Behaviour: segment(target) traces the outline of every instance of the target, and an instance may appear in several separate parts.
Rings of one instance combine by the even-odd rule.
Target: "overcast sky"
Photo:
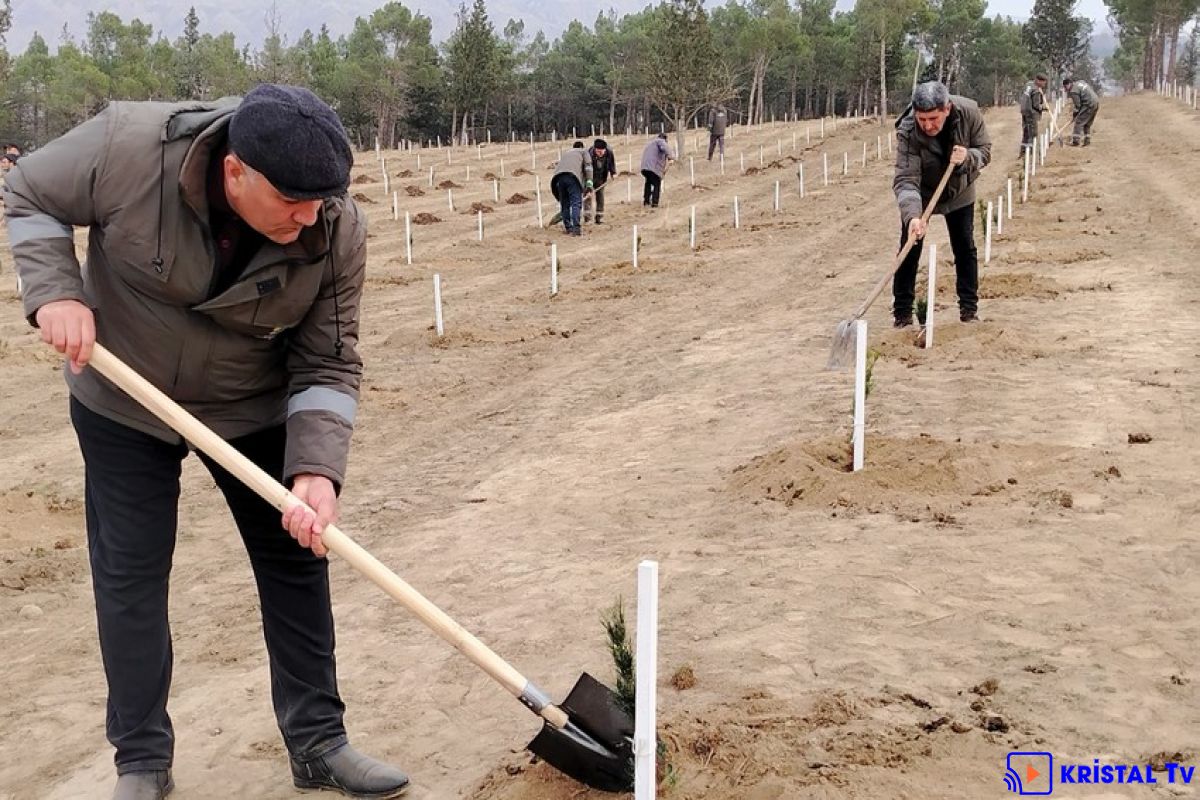
[[[85,33],[88,12],[111,11],[127,22],[137,17],[173,41],[180,35],[188,8],[195,5],[203,33],[233,32],[239,45],[259,46],[266,35],[265,15],[273,0],[12,0],[13,24],[6,41],[10,54],[23,51],[34,31],[38,31],[52,49],[56,49],[64,24],[77,42]],[[599,12],[612,7],[619,14],[635,12],[658,0],[598,0],[592,3],[549,4],[543,0],[487,0],[489,16],[498,30],[509,18],[524,19],[527,34],[543,30],[551,40],[557,37],[573,16],[591,26]],[[307,27],[315,31],[325,23],[335,37],[349,32],[356,16],[367,16],[387,0],[276,0],[284,34],[293,42]],[[458,0],[401,0],[405,6],[432,18],[435,42],[444,40],[453,29]],[[1034,0],[988,0],[988,15],[1002,14],[1021,20],[1029,18]],[[1076,13],[1095,19],[1094,33],[1107,33],[1105,4],[1100,0],[1079,0]],[[838,0],[838,9],[852,9],[855,0]],[[722,4],[727,0],[705,0],[709,8]]]

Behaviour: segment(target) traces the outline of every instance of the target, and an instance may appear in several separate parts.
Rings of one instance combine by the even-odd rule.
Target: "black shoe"
[[[603,224],[601,218],[597,217],[595,220],[595,225],[599,225]]]
[[[1083,142],[1083,146],[1090,146],[1091,142],[1091,141],[1090,137],[1086,137]]]
[[[399,797],[405,792],[409,784],[409,777],[398,769],[363,754],[346,744],[325,755],[309,761],[300,761],[293,758],[290,762],[295,787],[303,789],[323,789],[337,791],[349,797],[382,800]]]
[[[914,319],[911,313],[907,315],[897,316],[894,319],[893,327],[896,329],[900,329],[912,326],[914,323]]]
[[[159,771],[138,771],[122,774],[118,778],[112,800],[162,800],[173,790],[174,784],[169,769]]]
[[[573,229],[570,233],[570,235],[580,237],[578,236],[582,236],[582,229],[577,227]]]
[[[969,323],[980,322],[981,320],[976,311],[964,311],[960,313],[960,321],[964,323]]]

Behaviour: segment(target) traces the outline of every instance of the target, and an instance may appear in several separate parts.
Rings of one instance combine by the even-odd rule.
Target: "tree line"
[[[937,79],[986,105],[1012,102],[1035,70],[1095,77],[1087,51],[1092,22],[1072,15],[1075,0],[1038,0],[1028,23],[986,14],[986,0],[857,0],[853,11],[837,11],[834,0],[731,0],[707,10],[701,0],[664,0],[635,14],[600,13],[590,24],[573,20],[555,40],[512,19],[497,30],[483,0],[459,6],[456,28],[445,42],[433,42],[431,20],[394,0],[355,20],[350,33],[334,38],[325,26],[288,41],[275,6],[265,16],[266,37],[257,48],[227,32],[206,32],[193,6],[174,42],[136,18],[127,22],[111,11],[89,14],[80,39],[64,28],[52,53],[44,37],[35,35],[22,53],[11,55],[0,46],[0,137],[34,148],[69,129],[116,99],[201,100],[241,94],[260,81],[307,85],[337,109],[357,147],[394,147],[402,141],[505,139],[554,131],[678,129],[703,120],[709,108],[723,105],[734,122],[751,124],[776,118],[900,112],[906,105],[915,81]],[[1122,53],[1144,39],[1149,52],[1198,0],[1108,0],[1122,26]],[[0,0],[0,45],[11,24],[11,0]]]

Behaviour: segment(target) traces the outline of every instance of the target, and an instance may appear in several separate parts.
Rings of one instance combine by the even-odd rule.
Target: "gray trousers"
[[[1093,123],[1098,112],[1098,106],[1089,106],[1078,111],[1073,118],[1074,125],[1072,139],[1072,144],[1078,144],[1081,139],[1085,143],[1090,142],[1090,136]]]

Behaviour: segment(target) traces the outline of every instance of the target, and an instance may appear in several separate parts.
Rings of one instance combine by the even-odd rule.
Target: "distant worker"
[[[727,124],[727,116],[726,112],[723,108],[719,108],[710,113],[708,126],[710,134],[710,138],[707,158],[711,162],[715,148],[719,148],[719,153],[723,158],[724,152],[724,141]]]
[[[594,205],[595,210],[594,219],[596,225],[602,224],[605,207],[605,187],[609,180],[617,174],[615,155],[604,139],[596,138],[588,153],[592,168],[594,189],[590,197],[585,197],[584,204],[585,220],[589,219],[589,206]]]
[[[1021,158],[1033,148],[1037,140],[1041,115],[1046,111],[1046,103],[1044,93],[1047,83],[1047,78],[1044,74],[1038,73],[1033,80],[1027,83],[1021,96],[1019,104],[1022,120],[1023,136],[1022,134]]]
[[[1100,106],[1099,98],[1095,91],[1087,82],[1066,77],[1063,81],[1063,85],[1074,106],[1073,125],[1073,131],[1071,141],[1071,146],[1088,146],[1091,142],[1091,129]]]
[[[662,179],[670,162],[675,160],[676,156],[667,144],[667,133],[660,133],[657,137],[651,140],[644,149],[641,164],[641,172],[645,180],[643,196],[643,205],[655,208],[659,205]]]
[[[991,144],[979,107],[973,100],[950,94],[943,83],[932,81],[920,84],[914,92],[911,106],[897,119],[897,152],[893,186],[900,209],[902,227],[901,245],[911,236],[916,242],[894,276],[894,324],[898,329],[912,325],[916,276],[926,229],[922,216],[948,166],[955,165],[934,212],[944,215],[955,263],[960,320],[967,323],[978,321],[978,264],[973,232],[976,179],[991,160]]]
[[[560,158],[551,182],[551,190],[554,197],[560,201],[561,216],[567,235],[581,236],[581,212],[584,191],[591,192],[593,184],[592,177],[592,165],[582,141],[575,141],[571,150],[564,152]]]

